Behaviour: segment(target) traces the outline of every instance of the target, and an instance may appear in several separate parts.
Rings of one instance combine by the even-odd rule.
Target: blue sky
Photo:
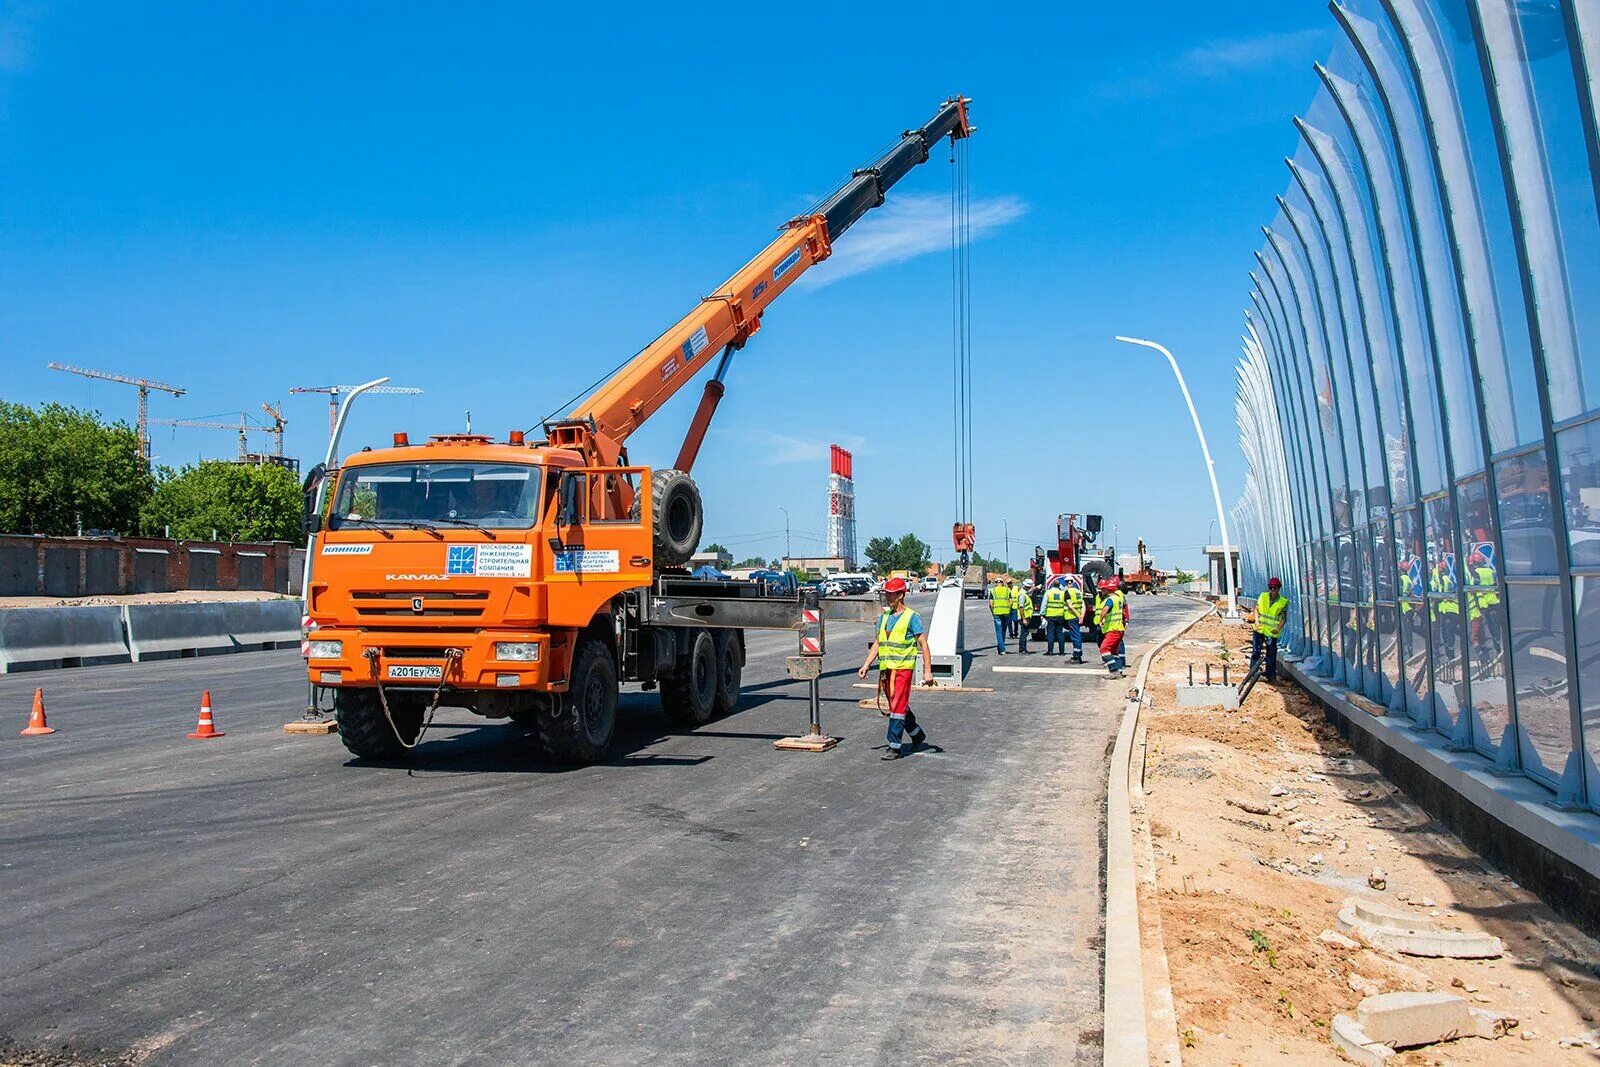
[[[0,10],[0,348],[7,400],[71,402],[132,420],[134,391],[44,370],[49,359],[158,378],[190,389],[184,398],[155,397],[153,414],[188,419],[259,417],[262,401],[285,403],[288,450],[310,460],[325,447],[326,405],[287,389],[389,375],[426,393],[358,404],[347,444],[460,429],[470,407],[475,428],[497,434],[532,423],[659,333],[766,243],[775,229],[956,91],[973,98],[973,340],[978,428],[974,521],[986,552],[1009,526],[1013,561],[1050,534],[1057,511],[1099,511],[1128,547],[1142,535],[1165,564],[1195,563],[1214,511],[1185,407],[1160,357],[1111,342],[1117,332],[1163,339],[1184,362],[1230,504],[1244,475],[1232,421],[1232,378],[1250,262],[1295,141],[1288,118],[1308,102],[1334,30],[1321,2],[1074,4],[1025,9],[945,5],[704,8],[644,6],[167,3],[107,5],[9,0]],[[860,538],[914,530],[946,555],[952,519],[947,165],[939,154],[895,188],[890,204],[843,236],[834,258],[771,307],[759,336],[736,358],[727,395],[695,473],[708,502],[707,534],[742,555],[783,552],[781,505],[790,508],[795,553],[822,551],[828,443],[855,450]],[[700,392],[685,388],[630,444],[636,463],[669,464]],[[175,465],[234,451],[227,432],[157,429],[157,460]]]

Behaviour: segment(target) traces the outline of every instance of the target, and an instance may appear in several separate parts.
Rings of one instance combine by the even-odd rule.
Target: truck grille
[[[357,615],[364,617],[416,618],[478,618],[483,615],[488,597],[488,591],[450,590],[430,590],[409,591],[384,590],[378,591],[352,591],[351,596],[352,606]],[[420,612],[413,605],[414,600],[420,600],[422,606]]]

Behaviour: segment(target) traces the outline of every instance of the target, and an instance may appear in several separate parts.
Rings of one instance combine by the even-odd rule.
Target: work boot
[[[886,761],[897,760],[903,758],[903,754],[900,750],[891,748],[880,757],[881,761]]]
[[[1071,663],[1080,664],[1084,662],[1081,653],[1074,653],[1071,659]]]

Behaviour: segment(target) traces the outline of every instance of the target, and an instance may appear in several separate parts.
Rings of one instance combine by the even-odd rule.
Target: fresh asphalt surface
[[[991,665],[1062,665],[1041,655],[995,657],[986,607],[968,602],[969,683],[995,692],[913,696],[934,747],[895,763],[880,762],[886,720],[856,703],[871,691],[853,688],[868,628],[830,625],[822,725],[844,741],[827,754],[774,751],[771,740],[805,729],[805,688],[783,673],[794,635],[750,633],[744,699],[735,714],[690,733],[670,729],[651,694],[626,693],[614,759],[575,770],[544,763],[517,726],[449,709],[408,763],[381,766],[352,759],[336,738],[282,734],[305,702],[301,662],[292,650],[0,676],[0,705],[14,721],[0,736],[0,1035],[22,1048],[100,1050],[157,1063],[888,1062],[970,1060],[1100,1061],[1101,846],[1107,754],[1128,684],[1094,675],[993,673]],[[1191,599],[1132,596],[1134,654],[1199,614]],[[190,741],[200,689],[210,688],[223,740]],[[53,737],[20,738],[35,685],[44,685]]]

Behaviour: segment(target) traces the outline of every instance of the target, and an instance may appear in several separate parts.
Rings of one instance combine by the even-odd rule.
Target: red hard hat
[[[885,582],[883,586],[883,591],[887,594],[891,594],[895,593],[904,594],[907,592],[908,586],[905,580],[899,577],[892,577]]]
[[[1118,587],[1117,583],[1112,579],[1102,579],[1098,584],[1098,588],[1102,591],[1107,592],[1115,591]]]
[[[1280,579],[1276,577],[1270,577],[1267,583],[1268,589],[1279,589],[1282,587],[1282,583]]]

